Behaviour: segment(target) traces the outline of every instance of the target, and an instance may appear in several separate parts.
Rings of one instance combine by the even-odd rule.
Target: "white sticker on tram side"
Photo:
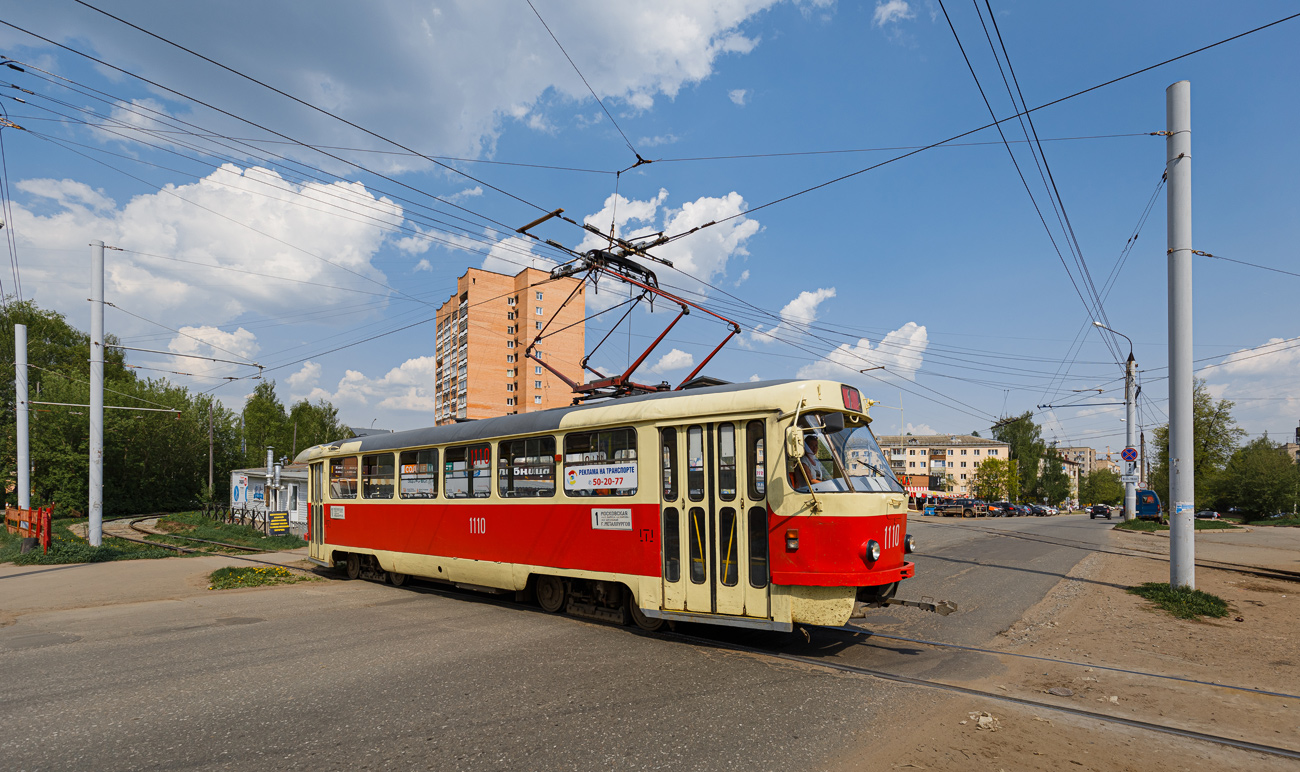
[[[565,473],[565,491],[604,489],[610,488],[619,489],[633,489],[638,487],[637,465],[633,464],[595,464],[568,468]]]
[[[345,519],[345,507],[341,505],[331,505],[329,509],[331,519]]]
[[[628,508],[608,509],[593,509],[591,511],[592,529],[632,531],[632,510]]]

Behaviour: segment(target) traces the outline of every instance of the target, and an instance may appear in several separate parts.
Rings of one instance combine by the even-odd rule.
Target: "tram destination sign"
[[[593,508],[591,512],[592,528],[598,530],[619,530],[632,531],[632,510],[628,508]]]

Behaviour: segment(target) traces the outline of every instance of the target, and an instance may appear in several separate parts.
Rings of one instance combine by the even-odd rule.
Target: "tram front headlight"
[[[907,534],[904,539],[905,552],[909,554],[915,552],[916,546],[915,537],[911,534]]]
[[[864,549],[864,557],[867,562],[874,562],[880,559],[882,552],[881,546],[876,540],[872,539],[867,542]]]

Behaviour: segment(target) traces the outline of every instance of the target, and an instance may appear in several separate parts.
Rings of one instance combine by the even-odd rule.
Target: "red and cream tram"
[[[348,574],[403,583],[408,575],[533,598],[545,609],[639,624],[649,630],[673,619],[789,631],[795,624],[842,625],[857,610],[884,602],[914,570],[906,528],[907,497],[876,443],[859,390],[833,381],[807,380],[735,384],[649,394],[571,407],[360,438],[306,449],[296,460],[310,464],[309,558],[319,565],[345,567]]]

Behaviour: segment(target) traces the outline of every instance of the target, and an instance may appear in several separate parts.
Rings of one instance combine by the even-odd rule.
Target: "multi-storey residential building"
[[[1065,447],[1056,449],[1062,457],[1078,465],[1078,472],[1085,474],[1091,474],[1103,467],[1099,465],[1096,450],[1090,447]]]
[[[457,292],[437,310],[435,422],[440,425],[463,419],[476,419],[570,405],[573,395],[569,387],[545,368],[523,355],[529,345],[544,329],[547,336],[536,349],[539,357],[574,382],[583,382],[585,290],[578,278],[549,281],[549,273],[528,267],[514,276],[471,268],[458,279]]]
[[[970,495],[975,469],[988,458],[1007,460],[1010,456],[1010,444],[996,440],[968,435],[947,435],[901,436],[881,435],[878,440],[896,476],[901,480],[908,478],[904,484],[914,493],[946,493],[959,496]],[[928,478],[927,489],[917,485],[919,475]],[[853,453],[850,449],[850,467],[854,466]]]

